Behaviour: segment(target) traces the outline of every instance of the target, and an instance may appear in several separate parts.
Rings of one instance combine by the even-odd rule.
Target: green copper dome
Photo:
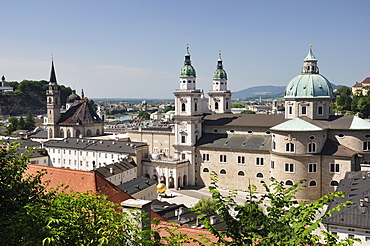
[[[334,98],[333,89],[330,82],[323,76],[319,74],[319,69],[317,65],[317,60],[313,54],[312,50],[310,45],[310,49],[308,54],[304,60],[304,64],[302,69],[302,73],[291,80],[286,88],[285,93],[285,98]]]
[[[227,74],[225,70],[224,71],[222,61],[221,54],[220,52],[219,56],[217,68],[213,75],[213,79],[226,79],[227,81]]]
[[[301,74],[292,79],[286,88],[285,93],[285,98],[317,98],[315,97],[322,98],[334,98],[333,91],[331,84],[325,77],[319,74]]]
[[[180,77],[196,77],[196,72],[193,66],[191,65],[190,54],[187,46],[187,51],[185,55],[185,58],[184,65],[180,72]]]

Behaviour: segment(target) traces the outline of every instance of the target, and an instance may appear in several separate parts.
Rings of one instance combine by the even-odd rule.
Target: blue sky
[[[173,91],[179,87],[179,73],[182,66],[187,43],[189,44],[192,62],[197,72],[197,87],[207,91],[211,89],[213,72],[215,72],[219,50],[221,50],[225,69],[229,78],[228,89],[235,91],[258,85],[287,85],[290,80],[301,72],[302,62],[308,52],[310,41],[313,45],[313,51],[319,62],[320,73],[333,83],[351,86],[357,81],[361,81],[370,75],[370,28],[369,1],[316,0],[306,1],[293,0],[249,1],[224,0],[156,1],[109,1],[77,0],[51,1],[15,1],[1,0],[0,5],[0,75],[4,74],[8,81],[36,80],[49,79],[51,56],[53,53],[58,83],[73,87],[80,93],[82,87],[86,96],[104,98],[173,98]]]

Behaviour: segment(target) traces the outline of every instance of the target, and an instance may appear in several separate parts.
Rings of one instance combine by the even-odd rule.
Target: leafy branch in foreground
[[[236,191],[230,191],[227,196],[222,195],[218,189],[217,182],[217,174],[212,173],[212,181],[209,188],[213,198],[216,202],[218,214],[222,217],[226,225],[226,231],[219,231],[207,220],[203,221],[207,229],[218,238],[218,245],[253,245],[257,246],[284,245],[322,245],[321,242],[325,245],[353,245],[354,241],[360,240],[352,238],[342,240],[328,232],[322,232],[324,236],[322,237],[314,233],[314,230],[318,229],[322,219],[330,215],[334,210],[339,210],[341,206],[346,206],[352,202],[346,202],[321,216],[320,214],[326,205],[333,201],[335,197],[343,197],[345,193],[341,192],[329,193],[316,201],[309,203],[302,201],[298,203],[295,199],[295,194],[299,191],[304,189],[303,180],[291,186],[286,187],[283,182],[279,182],[272,178],[270,186],[262,182],[266,191],[265,195],[257,196],[255,193],[255,186],[251,185],[248,187],[250,195],[246,197],[245,203],[239,206],[235,201]],[[262,211],[261,207],[266,207],[266,211]]]

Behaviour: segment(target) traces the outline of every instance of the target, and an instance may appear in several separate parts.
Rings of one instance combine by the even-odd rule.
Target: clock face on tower
[[[182,131],[186,131],[187,129],[187,123],[184,122],[180,124],[180,128]]]

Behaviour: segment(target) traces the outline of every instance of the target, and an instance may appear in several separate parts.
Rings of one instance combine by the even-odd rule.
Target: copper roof
[[[103,122],[93,109],[92,109],[87,100],[75,100],[73,104],[71,106],[65,113],[61,115],[61,117],[58,122],[58,124],[71,125],[75,125],[82,124],[80,125],[103,123]]]

